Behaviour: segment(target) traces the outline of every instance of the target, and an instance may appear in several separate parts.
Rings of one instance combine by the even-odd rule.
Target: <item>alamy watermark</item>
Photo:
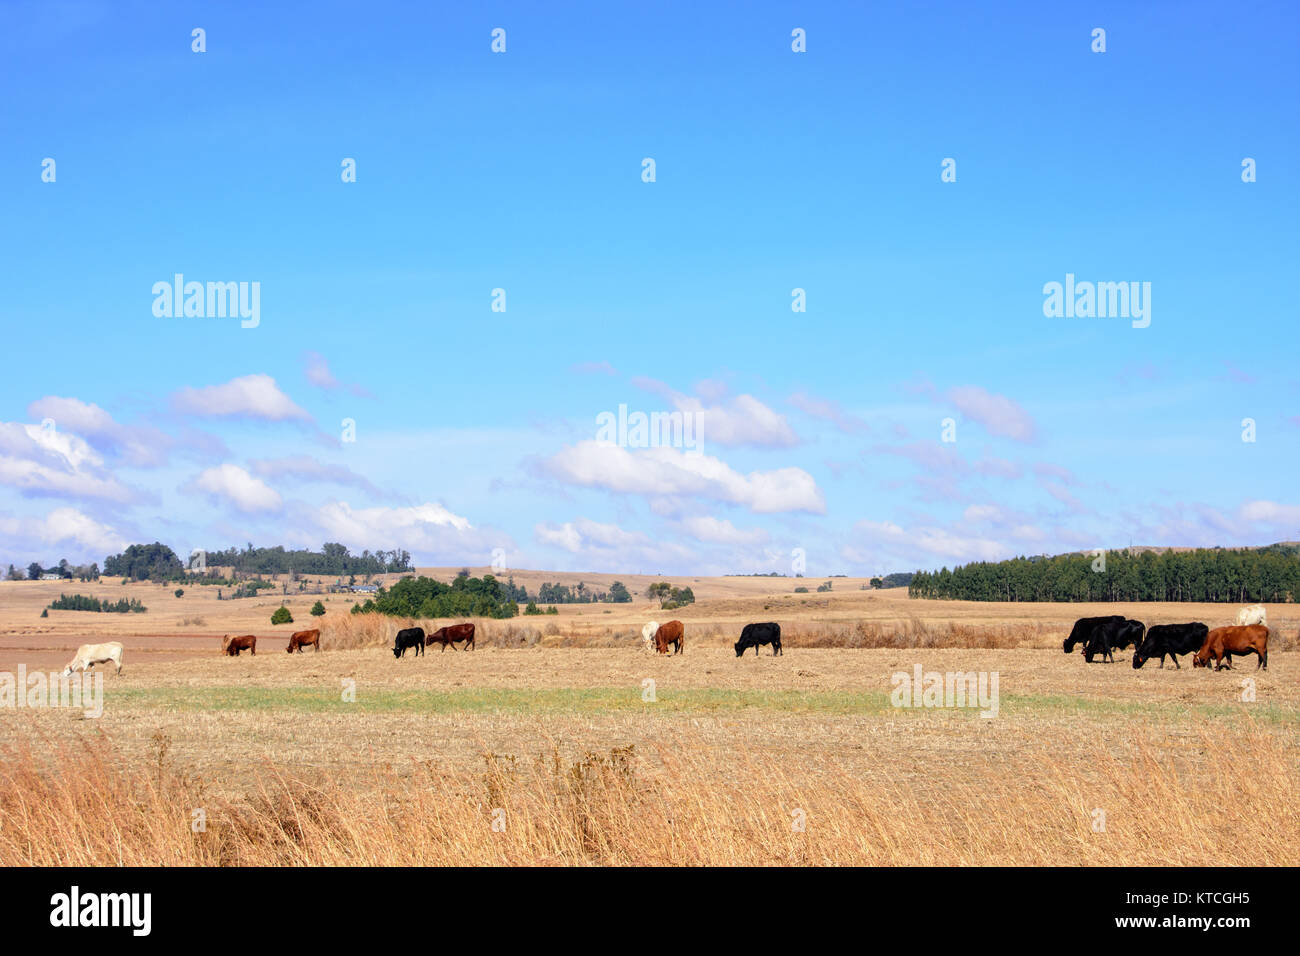
[[[700,412],[682,411],[645,413],[640,411],[629,412],[626,404],[619,404],[617,413],[606,411],[596,415],[596,442],[626,448],[644,448],[671,447],[697,453],[702,450],[702,416]]]
[[[260,323],[260,281],[210,282],[186,281],[183,274],[177,272],[171,282],[161,281],[154,283],[151,290],[154,297],[152,310],[155,317],[217,318],[240,317],[242,328],[256,328]]]
[[[1048,281],[1043,287],[1043,316],[1051,318],[1132,318],[1132,328],[1147,328],[1151,321],[1151,282],[1076,281],[1074,273],[1066,273],[1065,282]]]
[[[891,677],[891,705],[897,708],[956,708],[979,707],[981,718],[995,718],[999,712],[999,672],[950,672],[924,671],[918,662],[910,675],[907,671],[895,672]]]
[[[19,663],[17,673],[0,671],[0,709],[35,709],[58,708],[82,709],[86,718],[96,719],[103,715],[103,672],[90,673],[83,671],[70,674],[54,671],[48,673],[40,671],[28,672],[25,664]]]

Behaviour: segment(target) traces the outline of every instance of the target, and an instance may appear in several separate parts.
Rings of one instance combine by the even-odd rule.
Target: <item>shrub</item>
[[[285,606],[280,606],[273,614],[271,618],[271,624],[278,625],[288,623],[293,623],[293,619],[289,609]]]
[[[310,615],[318,617],[322,616],[327,612],[322,602],[319,599],[313,606],[310,611]]]

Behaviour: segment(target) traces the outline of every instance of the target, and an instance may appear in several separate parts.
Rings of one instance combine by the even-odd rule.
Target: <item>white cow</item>
[[[1267,625],[1266,618],[1266,609],[1261,605],[1258,604],[1242,608],[1239,612],[1236,619],[1236,625],[1241,626],[1252,625],[1256,624]]]
[[[652,650],[654,647],[654,638],[660,626],[658,622],[652,622],[646,624],[642,629],[643,641],[643,650]]]
[[[76,669],[87,670],[97,664],[102,664],[111,662],[116,665],[116,673],[121,674],[123,645],[119,642],[108,642],[106,643],[81,645],[72,660],[65,669],[63,676],[70,676]]]

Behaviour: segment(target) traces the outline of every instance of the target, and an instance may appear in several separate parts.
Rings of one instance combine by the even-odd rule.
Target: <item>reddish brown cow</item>
[[[1267,647],[1269,629],[1262,625],[1245,626],[1227,626],[1214,629],[1209,632],[1204,642],[1193,658],[1193,667],[1208,667],[1211,659],[1215,660],[1215,670],[1231,668],[1231,655],[1242,656],[1253,652],[1258,655],[1257,669],[1267,669],[1268,652]]]
[[[468,649],[473,650],[475,643],[475,625],[469,622],[441,628],[429,635],[426,642],[426,646],[430,646],[435,643],[441,643],[443,653],[449,644],[455,652],[455,641],[465,641]]]
[[[257,638],[253,635],[238,636],[234,637],[227,635],[223,638],[222,652],[229,656],[238,656],[242,650],[247,649],[255,656],[255,652]]]
[[[302,652],[303,647],[310,645],[314,647],[315,653],[320,651],[320,629],[310,629],[291,634],[287,649],[287,653]]]
[[[661,625],[655,634],[656,651],[661,654],[667,654],[669,644],[674,645],[674,654],[682,653],[684,648],[684,627],[681,621],[673,620]]]

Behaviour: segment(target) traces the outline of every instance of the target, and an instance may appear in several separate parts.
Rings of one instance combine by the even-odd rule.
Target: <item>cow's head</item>
[[[735,652],[737,657],[741,657],[746,649],[742,641],[737,641],[734,646]]]
[[[290,642],[286,649],[287,653],[293,653],[298,642],[291,638]]]
[[[1210,656],[1208,650],[1200,650],[1193,656],[1193,667],[1208,667],[1209,659]]]
[[[401,646],[396,645],[392,648],[395,658],[401,658]]]
[[[230,648],[231,640],[231,635],[225,635],[222,639],[222,653],[228,653]]]
[[[1133,657],[1132,665],[1134,669],[1140,669],[1148,658],[1142,656],[1140,650],[1135,650]]]

